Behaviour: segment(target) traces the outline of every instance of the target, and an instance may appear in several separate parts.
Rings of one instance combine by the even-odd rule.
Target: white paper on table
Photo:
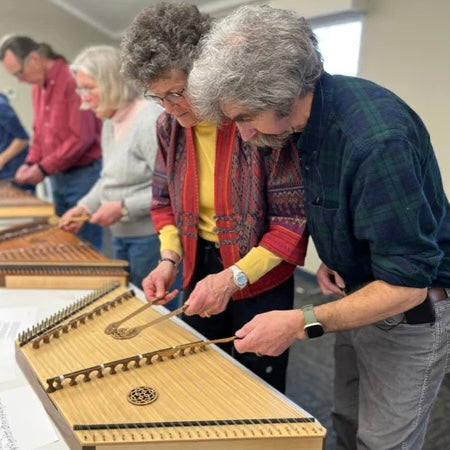
[[[23,331],[35,324],[38,311],[37,307],[6,308],[2,307],[0,309],[0,383],[16,379],[16,374],[15,351],[14,342],[17,337],[18,333]]]
[[[5,446],[5,449],[12,450],[31,450],[59,440],[52,423],[38,398],[30,386],[26,386],[5,391],[0,394],[0,438],[4,432],[8,431],[9,435],[5,442],[15,443],[15,446]],[[0,439],[0,447],[2,443]]]

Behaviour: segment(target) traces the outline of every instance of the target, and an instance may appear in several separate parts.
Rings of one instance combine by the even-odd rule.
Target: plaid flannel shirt
[[[450,217],[449,204],[444,191],[439,169],[427,131],[422,121],[403,101],[391,92],[371,82],[357,78],[331,75],[324,73],[316,85],[310,118],[304,132],[293,136],[300,155],[305,189],[305,205],[308,227],[321,259],[326,265],[340,274],[351,289],[374,280],[383,280],[391,284],[411,287],[450,286]]]

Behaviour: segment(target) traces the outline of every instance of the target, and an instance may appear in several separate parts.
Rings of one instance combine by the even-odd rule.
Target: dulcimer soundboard
[[[36,220],[0,231],[0,287],[11,288],[97,289],[108,281],[117,281],[124,285],[128,283],[127,261],[108,258],[99,252],[88,243],[71,233],[67,232],[48,222],[48,219],[36,219]]]
[[[314,417],[264,382],[208,341],[203,339],[176,317],[158,321],[166,312],[152,306],[142,310],[143,304],[133,291],[117,285],[110,285],[96,291],[20,334],[16,342],[16,358],[20,366],[71,449],[84,450],[259,450],[263,449],[304,450],[323,450],[326,431]],[[126,325],[132,327],[155,323],[130,339],[116,339],[106,332],[112,324],[118,324],[125,317],[131,317]]]
[[[0,184],[0,218],[42,217],[48,217],[54,215],[55,213],[54,205],[47,201],[40,199],[28,191],[25,191],[15,187],[8,183],[2,182]]]

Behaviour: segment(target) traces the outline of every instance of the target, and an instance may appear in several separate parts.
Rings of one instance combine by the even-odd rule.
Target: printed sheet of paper
[[[16,379],[16,374],[15,351],[14,342],[19,332],[26,329],[36,322],[38,307],[28,307],[10,308],[0,307],[0,383],[6,382]]]
[[[59,440],[52,423],[38,398],[30,386],[26,386],[5,391],[0,394],[0,450],[31,450]]]

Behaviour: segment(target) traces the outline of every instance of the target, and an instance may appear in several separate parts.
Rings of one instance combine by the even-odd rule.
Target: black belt
[[[441,301],[450,298],[450,288],[441,288],[433,287],[427,289],[427,296],[423,302],[413,308],[412,308],[404,313],[406,322],[414,325],[416,324],[433,323],[435,322],[435,313],[434,309],[433,302]]]

